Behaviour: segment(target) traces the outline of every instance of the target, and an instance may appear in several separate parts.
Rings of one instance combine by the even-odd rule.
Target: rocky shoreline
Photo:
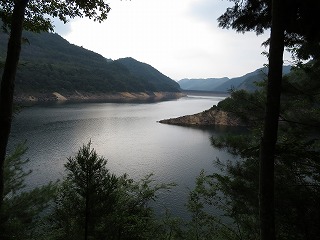
[[[217,106],[214,106],[208,110],[196,114],[183,116],[182,117],[160,120],[159,123],[176,125],[185,126],[214,126],[218,125],[223,126],[245,126],[245,124],[238,118],[234,116],[230,113],[220,110]]]
[[[185,94],[178,92],[126,92],[104,93],[93,93],[74,91],[76,92],[70,93],[55,92],[49,93],[20,94],[15,95],[14,101],[18,103],[25,102],[35,103],[40,102],[63,102],[67,101],[74,102],[122,102],[145,101],[161,101],[175,99],[185,96]]]

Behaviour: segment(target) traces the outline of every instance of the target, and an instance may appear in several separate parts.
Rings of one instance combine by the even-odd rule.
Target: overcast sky
[[[217,19],[231,4],[226,0],[108,0],[112,9],[106,21],[100,24],[87,19],[80,19],[72,20],[66,25],[56,23],[56,32],[66,38],[69,42],[96,52],[107,58],[116,59],[126,57],[132,57],[142,62],[148,63],[164,74],[175,80],[185,78],[235,77],[243,75],[263,66],[268,60],[260,53],[267,50],[260,44],[267,39],[269,32],[259,37],[252,33],[240,34],[233,30],[219,29]]]

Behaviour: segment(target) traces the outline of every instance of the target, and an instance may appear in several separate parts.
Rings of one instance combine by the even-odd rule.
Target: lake
[[[154,173],[155,180],[160,183],[174,182],[179,185],[170,192],[164,192],[160,194],[157,208],[158,212],[163,210],[165,206],[172,210],[173,214],[184,216],[186,211],[184,205],[187,200],[188,192],[193,186],[196,177],[203,168],[208,172],[216,171],[213,162],[217,157],[224,160],[233,158],[228,153],[216,149],[211,146],[210,137],[222,134],[227,130],[223,127],[209,128],[194,128],[161,124],[156,121],[163,119],[197,113],[208,109],[222,100],[223,96],[189,96],[177,100],[153,103],[69,103],[37,105],[23,109],[14,120],[8,148],[12,150],[15,144],[27,140],[28,150],[24,157],[31,160],[25,167],[33,171],[26,181],[29,188],[60,179],[64,177],[64,165],[69,157],[74,155],[83,144],[87,144],[90,140],[97,153],[108,159],[108,167],[110,171],[118,175],[126,173],[132,178],[137,180],[150,173]]]

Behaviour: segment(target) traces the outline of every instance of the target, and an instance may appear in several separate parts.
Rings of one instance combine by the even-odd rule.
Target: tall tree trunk
[[[21,47],[21,40],[23,25],[25,11],[28,1],[26,0],[15,1],[15,3],[12,17],[11,30],[8,44],[6,61],[5,63],[4,70],[1,83],[0,100],[0,209],[2,206],[4,190],[4,164],[6,153],[9,136],[11,128],[13,107],[13,103],[14,85],[16,73],[20,55]]]
[[[278,129],[278,122],[280,110],[281,83],[282,79],[283,56],[284,48],[284,29],[282,15],[283,17],[283,0],[272,0],[272,20],[269,55],[269,68],[267,90],[267,98],[265,118],[263,135],[261,140],[260,151],[260,174],[259,187],[260,221],[260,236],[261,240],[276,240],[275,225],[274,191],[274,173],[275,153]]]
[[[84,239],[87,240],[88,240],[89,230],[89,217],[90,215],[89,210],[90,212],[89,205],[90,200],[89,202],[89,200],[90,196],[88,192],[88,190],[86,194],[85,205],[85,235]]]

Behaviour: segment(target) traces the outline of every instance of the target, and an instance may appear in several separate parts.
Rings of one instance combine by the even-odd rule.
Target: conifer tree
[[[266,42],[270,44],[269,55],[269,68],[267,90],[266,110],[263,134],[260,146],[260,189],[259,193],[260,203],[260,216],[261,240],[275,240],[274,206],[274,174],[275,148],[277,140],[278,130],[278,122],[280,110],[280,102],[282,75],[283,55],[284,47],[288,46],[295,57],[302,57],[306,58],[318,56],[315,51],[309,52],[302,50],[314,45],[319,50],[320,35],[319,18],[320,3],[316,0],[299,0],[295,1],[277,0],[249,0],[243,1],[235,0],[231,0],[234,4],[233,8],[229,8],[218,20],[221,27],[227,28],[231,27],[241,32],[254,30],[258,34],[262,33],[267,29],[271,28],[271,34],[270,39]],[[303,56],[301,52],[305,53]]]
[[[319,236],[320,212],[319,208],[320,196],[319,192],[320,182],[319,148],[320,114],[319,75],[320,71],[319,64],[312,61],[301,68],[294,68],[291,73],[283,78],[281,107],[280,107],[278,139],[276,147],[275,164],[275,232],[277,239],[293,239],[298,240],[315,239]],[[216,160],[216,166],[222,172],[209,174],[202,172],[196,182],[196,187],[190,194],[188,205],[191,212],[203,216],[201,224],[202,235],[211,236],[223,239],[259,239],[259,203],[258,199],[259,189],[259,140],[261,136],[263,127],[262,117],[264,112],[266,98],[265,83],[259,83],[264,87],[253,93],[249,93],[242,90],[232,92],[231,97],[218,103],[218,108],[233,113],[247,123],[248,131],[243,131],[218,138],[212,138],[212,142],[215,147],[222,148],[237,156],[237,160],[223,162]]]
[[[119,177],[111,174],[106,166],[107,160],[97,154],[90,142],[79,149],[75,157],[70,157],[65,165],[67,174],[58,191],[52,216],[50,217],[52,228],[49,235],[54,239],[111,239],[128,240],[135,239],[139,240],[144,239],[162,239],[167,230],[156,219],[153,209],[149,206],[150,202],[155,200],[159,191],[164,190],[168,190],[174,184],[153,184],[152,173],[139,181],[135,181],[131,179],[125,174]]]
[[[77,239],[77,237],[85,239],[96,236],[94,234],[99,225],[103,224],[103,218],[111,212],[115,199],[115,192],[117,185],[117,179],[106,167],[107,161],[102,157],[98,156],[94,149],[91,148],[91,141],[80,149],[75,157],[70,157],[65,165],[67,175],[60,189],[60,193],[57,200],[58,207],[57,207],[55,212],[61,220],[61,217],[65,222],[61,225],[65,225],[65,236],[60,236],[66,238],[72,235],[72,239]]]
[[[46,214],[45,211],[50,207],[56,190],[56,185],[51,183],[31,190],[26,190],[25,185],[25,179],[32,171],[25,171],[24,166],[29,160],[23,160],[23,155],[27,149],[24,144],[19,144],[13,153],[7,156],[4,168],[4,176],[5,184],[3,206],[0,212],[0,239],[4,240],[19,239],[39,239],[45,235],[46,235],[45,228],[46,230],[45,219]]]

